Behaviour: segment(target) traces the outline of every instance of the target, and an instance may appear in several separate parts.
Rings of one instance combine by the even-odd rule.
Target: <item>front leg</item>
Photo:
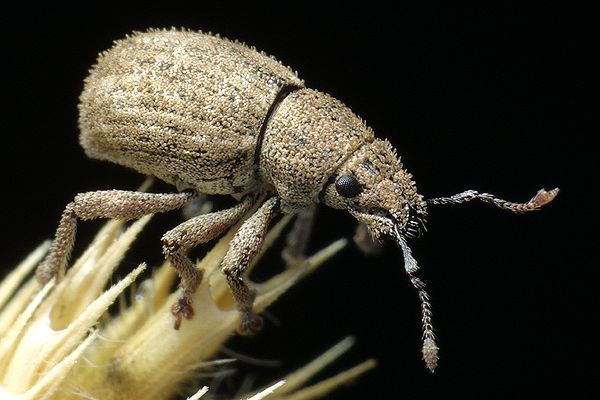
[[[242,335],[254,334],[262,328],[262,318],[254,314],[253,307],[256,292],[248,286],[244,275],[252,261],[261,248],[270,222],[279,211],[280,197],[274,196],[265,201],[262,205],[240,228],[230,243],[229,249],[223,260],[222,270],[226,277],[228,284],[241,315],[241,319],[238,331]]]
[[[383,243],[373,237],[368,230],[365,224],[359,223],[356,228],[355,233],[353,237],[354,242],[359,249],[363,254],[371,256],[374,255],[380,255],[383,250]]]

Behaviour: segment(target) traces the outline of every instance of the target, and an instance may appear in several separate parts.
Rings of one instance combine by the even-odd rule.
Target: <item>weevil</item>
[[[260,248],[270,221],[279,213],[299,215],[284,252],[286,261],[302,259],[315,204],[321,203],[334,208],[347,210],[376,241],[390,236],[403,252],[405,270],[420,299],[422,318],[423,359],[432,372],[438,359],[432,323],[431,305],[423,281],[416,276],[418,268],[407,241],[423,232],[428,205],[458,203],[478,199],[515,212],[535,210],[553,199],[559,190],[540,190],[528,203],[514,203],[471,190],[449,197],[424,199],[389,141],[375,138],[371,128],[340,101],[327,94],[307,87],[294,71],[274,58],[238,42],[199,32],[172,29],[137,32],[115,43],[111,49],[100,54],[84,83],[79,106],[80,143],[88,157],[112,162],[158,178],[177,187],[175,193],[151,193],[115,190],[80,193],[65,208],[48,254],[37,270],[37,279],[42,283],[63,275],[74,240],[77,220],[100,218],[135,219],[147,214],[176,210],[191,202],[200,194],[232,195],[238,202],[233,207],[191,218],[164,234],[162,242],[163,253],[180,275],[182,291],[172,309],[177,330],[184,318],[193,318],[192,295],[202,280],[202,273],[186,255],[190,249],[215,238],[237,222],[254,207],[256,211],[244,221],[230,243],[221,267],[240,313],[239,333],[251,334],[261,330],[262,319],[253,312],[254,291],[245,278],[245,272]],[[360,248],[368,248],[369,235],[364,235]]]

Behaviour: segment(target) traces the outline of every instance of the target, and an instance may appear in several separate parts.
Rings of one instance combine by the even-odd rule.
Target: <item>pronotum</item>
[[[254,292],[245,279],[245,272],[260,248],[270,221],[279,213],[299,214],[283,256],[288,264],[302,259],[315,204],[320,203],[348,211],[371,235],[363,235],[358,247],[369,248],[369,240],[391,237],[402,250],[405,269],[420,299],[422,315],[423,359],[431,372],[436,368],[438,359],[432,323],[431,307],[424,283],[416,275],[419,268],[406,241],[422,233],[428,205],[460,203],[478,199],[515,212],[535,210],[553,199],[559,190],[541,190],[527,203],[508,202],[492,195],[471,190],[452,196],[425,200],[388,141],[375,138],[372,130],[344,104],[329,95],[306,87],[296,73],[273,58],[246,45],[206,33],[178,30],[152,30],[128,36],[100,55],[85,82],[79,105],[80,143],[89,157],[117,163],[176,186],[178,192],[157,194],[115,190],[80,193],[65,208],[49,253],[37,270],[37,278],[42,284],[62,275],[74,242],[77,219],[111,218],[134,219],[150,213],[164,212],[180,208],[203,194],[232,195],[238,202],[234,207],[190,218],[162,236],[163,253],[181,277],[182,291],[172,309],[177,330],[184,318],[193,318],[192,296],[202,279],[202,271],[197,269],[186,254],[193,247],[217,237],[253,208],[257,209],[238,230],[221,265],[241,316],[238,331],[242,334],[256,333],[262,327],[262,319],[253,312]]]

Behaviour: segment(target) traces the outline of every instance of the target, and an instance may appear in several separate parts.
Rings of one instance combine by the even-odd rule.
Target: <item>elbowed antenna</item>
[[[406,242],[406,238],[416,237],[424,227],[423,222],[416,222],[411,220],[404,236],[397,223],[394,223],[394,233],[396,241],[403,253],[405,269],[413,286],[417,290],[421,304],[423,340],[422,350],[423,358],[428,369],[434,372],[438,362],[438,348],[435,342],[435,336],[433,331],[431,306],[428,294],[425,290],[425,283],[415,275],[419,268],[410,248]],[[433,198],[426,200],[428,204],[436,205],[445,204],[458,204],[477,199],[503,209],[518,213],[536,210],[553,200],[559,192],[558,187],[548,191],[540,189],[533,198],[526,203],[518,203],[506,201],[488,193],[480,193],[474,190],[468,190],[452,196],[446,197]]]

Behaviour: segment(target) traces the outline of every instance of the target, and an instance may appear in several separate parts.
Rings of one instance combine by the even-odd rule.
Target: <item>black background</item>
[[[3,147],[0,159],[4,184],[2,199],[2,268],[11,268],[42,240],[52,236],[63,207],[77,192],[98,189],[135,189],[143,177],[120,167],[87,159],[78,144],[76,104],[84,76],[98,53],[132,30],[172,26],[209,31],[256,46],[296,69],[309,86],[333,94],[369,122],[379,137],[389,137],[425,197],[449,195],[470,188],[487,191],[509,200],[526,201],[540,188],[561,187],[560,196],[543,210],[527,215],[515,215],[478,203],[430,209],[427,235],[411,244],[431,294],[441,360],[437,374],[428,374],[420,359],[420,313],[416,295],[404,273],[400,251],[390,244],[381,257],[366,258],[353,245],[287,294],[269,311],[280,323],[268,322],[263,332],[255,338],[235,338],[229,347],[256,357],[282,360],[283,366],[277,370],[241,366],[240,376],[254,370],[259,384],[301,365],[349,333],[358,339],[355,348],[320,376],[325,377],[365,359],[374,356],[380,365],[353,384],[334,393],[330,398],[435,397],[452,393],[483,398],[512,398],[561,390],[573,395],[592,395],[599,371],[592,369],[597,336],[589,322],[597,318],[595,284],[588,275],[598,262],[590,257],[592,237],[583,228],[592,225],[593,185],[590,137],[584,135],[584,89],[588,87],[589,56],[598,50],[583,43],[592,32],[584,17],[587,12],[572,6],[523,6],[518,3],[473,8],[424,2],[392,8],[373,2],[357,6],[326,7],[322,4],[257,4],[212,6],[200,1],[186,3],[171,1],[158,4],[80,4],[22,5],[2,14]],[[161,259],[159,240],[161,232],[176,224],[181,215],[174,213],[156,218],[124,263],[130,267],[144,260],[157,265]],[[313,248],[342,236],[351,237],[355,223],[348,214],[320,208]],[[81,250],[99,224],[82,223],[76,253]]]

